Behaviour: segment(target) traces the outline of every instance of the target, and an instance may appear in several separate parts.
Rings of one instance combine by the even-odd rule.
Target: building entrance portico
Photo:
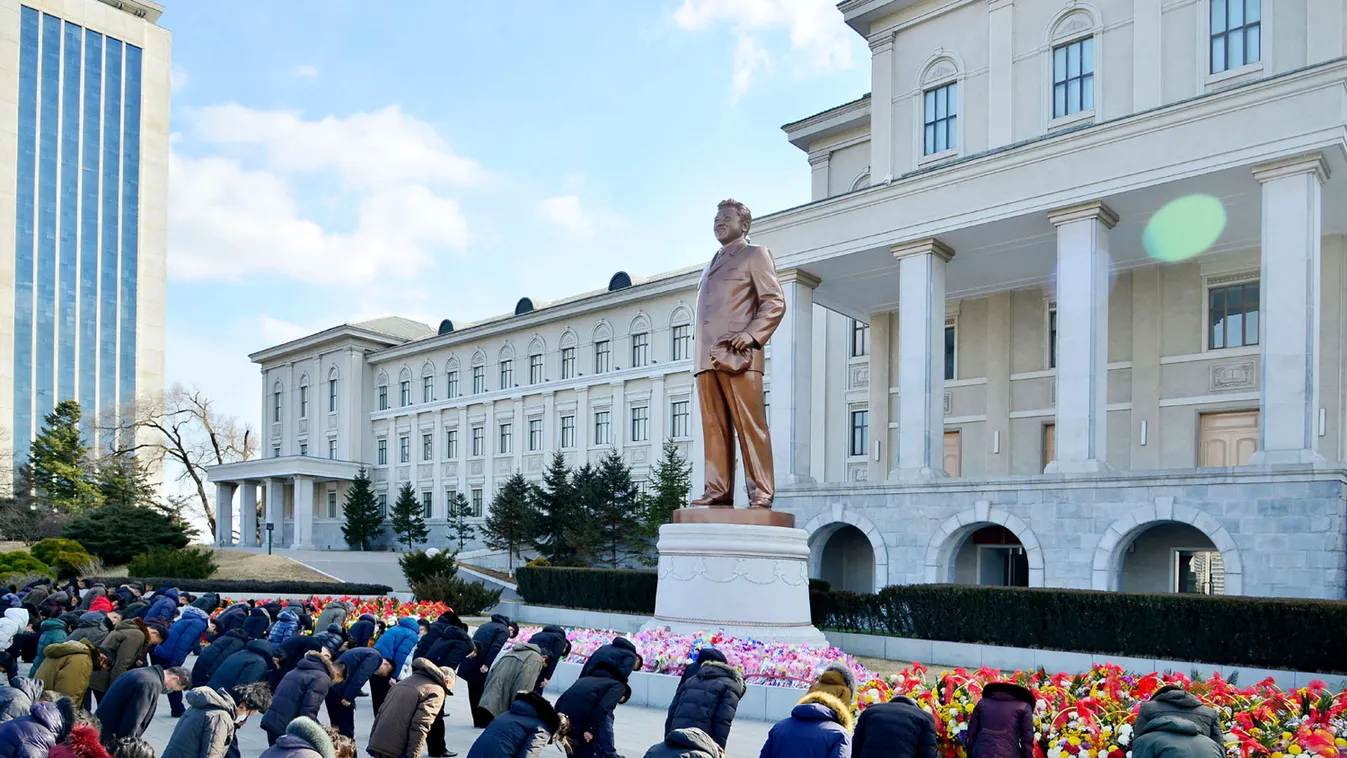
[[[209,475],[216,488],[217,527],[216,544],[227,547],[234,544],[234,529],[238,531],[238,545],[246,547],[265,546],[267,542],[266,524],[273,524],[272,545],[299,549],[314,548],[314,518],[339,519],[342,497],[328,497],[329,492],[335,495],[354,479],[360,467],[357,463],[299,456],[290,456],[233,463],[209,468]]]

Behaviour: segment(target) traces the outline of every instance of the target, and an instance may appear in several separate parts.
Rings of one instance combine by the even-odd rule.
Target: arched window
[[[386,373],[381,372],[376,381],[377,392],[376,401],[376,408],[379,410],[387,410],[389,407],[389,378]]]
[[[280,423],[282,419],[283,398],[284,388],[282,382],[278,380],[274,383],[272,391],[273,397],[273,405],[272,423]]]
[[[337,395],[338,391],[339,371],[334,365],[328,372],[327,401],[327,409],[329,413],[335,413],[337,409]]]
[[[421,379],[421,402],[426,403],[435,401],[435,366],[432,361],[428,360],[423,364]]]
[[[1050,128],[1089,120],[1096,117],[1096,105],[1098,101],[1099,65],[1102,61],[1099,48],[1101,27],[1099,14],[1093,7],[1077,3],[1055,16],[1048,26],[1043,52],[1047,58],[1044,68],[1048,75],[1045,117]]]
[[[574,330],[567,328],[559,340],[561,380],[573,379],[577,374],[577,362],[576,355],[578,343],[578,336]]]
[[[629,324],[630,344],[629,365],[634,368],[649,365],[652,361],[650,323],[649,318],[643,313],[638,312]]]
[[[451,356],[446,363],[446,399],[451,400],[460,396],[459,385],[459,363],[456,356]]]
[[[545,343],[541,336],[535,335],[529,344],[528,353],[528,379],[530,385],[542,384],[545,380],[544,364]]]
[[[928,60],[921,70],[919,85],[921,100],[915,111],[918,115],[919,153],[924,161],[935,161],[957,156],[962,146],[962,84],[964,68],[958,57],[951,52],[940,50]]]
[[[594,353],[593,370],[595,374],[604,373],[613,370],[612,347],[612,328],[606,321],[601,321],[594,331]]]
[[[515,379],[513,373],[513,365],[515,352],[511,344],[507,343],[501,349],[499,353],[499,389],[506,390],[515,387]]]
[[[671,359],[675,361],[686,360],[692,358],[693,334],[693,319],[692,310],[686,305],[681,303],[674,308],[670,318],[671,336]]]
[[[399,401],[400,407],[405,407],[412,404],[412,394],[411,383],[412,375],[410,369],[404,365],[399,374]]]
[[[480,394],[486,392],[485,368],[486,364],[486,354],[479,348],[474,354],[471,362],[472,384],[472,390],[473,394]]]
[[[299,382],[298,391],[299,395],[298,399],[299,403],[299,418],[304,419],[308,418],[309,383],[309,379],[307,373],[301,375]]]

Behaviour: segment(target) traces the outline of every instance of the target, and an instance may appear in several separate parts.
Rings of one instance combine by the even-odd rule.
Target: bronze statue
[[[751,224],[751,212],[741,203],[732,199],[720,202],[713,229],[721,246],[702,276],[698,291],[694,371],[700,403],[705,451],[705,493],[692,502],[694,506],[733,507],[735,433],[743,454],[750,508],[771,509],[774,493],[773,461],[763,392],[764,346],[786,313],[784,296],[769,249],[748,243],[746,237]]]

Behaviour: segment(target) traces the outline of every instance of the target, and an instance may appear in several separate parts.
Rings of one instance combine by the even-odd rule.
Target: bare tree
[[[216,533],[216,519],[213,498],[206,485],[208,467],[251,459],[256,454],[256,434],[250,425],[217,410],[213,401],[197,388],[175,383],[165,394],[162,403],[142,402],[130,409],[125,409],[110,426],[122,432],[131,431],[135,434],[117,434],[119,452],[147,451],[153,461],[174,463],[178,466],[177,481],[190,485],[195,491],[195,498],[169,499],[186,507],[189,501],[206,520],[212,535]]]

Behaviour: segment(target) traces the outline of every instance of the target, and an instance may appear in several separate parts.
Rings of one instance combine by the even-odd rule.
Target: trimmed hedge
[[[654,613],[658,577],[655,571],[620,569],[525,566],[515,570],[519,595],[529,604],[567,607],[590,610],[642,614]]]
[[[385,595],[393,589],[387,585],[337,582],[276,581],[209,579],[202,580],[158,577],[90,577],[87,582],[100,582],[111,588],[134,581],[155,587],[172,580],[173,585],[194,592],[208,592],[223,593],[238,592],[261,593],[306,594],[321,596],[362,595]]]
[[[831,630],[944,641],[1109,654],[1122,656],[1327,673],[1347,673],[1347,647],[1342,640],[1342,630],[1347,629],[1347,601],[1108,592],[1041,588],[1012,588],[922,584],[889,586],[877,594],[835,592],[810,594],[814,625]]]

